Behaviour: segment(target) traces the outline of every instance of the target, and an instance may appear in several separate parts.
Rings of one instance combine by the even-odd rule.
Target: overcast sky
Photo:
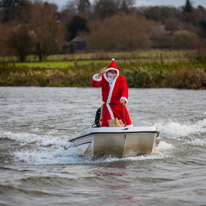
[[[156,5],[173,6],[179,7],[185,4],[186,0],[136,0],[137,3],[136,4],[137,6],[141,6]],[[44,0],[46,1],[57,4],[60,9],[70,0]],[[196,7],[199,5],[201,5],[206,8],[206,0],[191,0],[191,2],[195,8]],[[92,2],[95,0],[90,0],[90,2]]]

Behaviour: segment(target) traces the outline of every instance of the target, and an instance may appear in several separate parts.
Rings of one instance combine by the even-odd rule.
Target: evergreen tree
[[[86,19],[83,18],[79,16],[74,16],[68,25],[68,31],[70,34],[70,39],[72,39],[77,36],[78,32],[85,31],[83,32],[88,32],[87,22]]]
[[[187,13],[192,13],[192,5],[190,1],[191,0],[186,0],[186,3],[184,8],[184,12]]]
[[[126,12],[124,13],[129,13],[129,9],[127,4],[126,4],[125,0],[123,0],[121,6],[120,10]]]
[[[131,8],[134,6],[135,2],[134,0],[122,0],[120,6],[120,11],[124,11],[125,13],[129,13]]]
[[[119,11],[119,6],[121,3],[121,1],[117,0],[97,0],[96,2],[95,0],[94,8],[94,12],[96,15],[98,17],[102,19],[113,16],[114,15]]]
[[[3,22],[5,22],[13,20],[19,16],[23,8],[24,9],[28,4],[28,0],[0,0],[0,8],[4,9],[3,10]]]

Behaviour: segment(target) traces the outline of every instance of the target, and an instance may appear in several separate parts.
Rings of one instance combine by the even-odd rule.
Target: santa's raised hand
[[[106,71],[107,67],[105,67],[101,69],[98,75],[100,78],[105,72],[106,74]]]

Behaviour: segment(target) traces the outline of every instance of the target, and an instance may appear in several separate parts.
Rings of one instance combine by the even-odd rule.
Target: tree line
[[[70,0],[60,12],[56,4],[38,0],[28,1],[30,0],[0,0],[0,56],[9,56],[14,55],[18,56],[20,61],[25,61],[26,56],[30,54],[35,54],[39,56],[39,61],[44,61],[49,54],[62,53],[72,53],[78,50],[95,52],[96,51],[134,51],[138,49],[160,48],[161,49],[188,49],[205,48],[206,44],[206,9],[201,6],[194,8],[189,0],[186,0],[185,5],[180,8],[163,6],[135,7],[135,0],[96,0],[93,4],[88,0]],[[82,47],[77,43],[83,43]]]

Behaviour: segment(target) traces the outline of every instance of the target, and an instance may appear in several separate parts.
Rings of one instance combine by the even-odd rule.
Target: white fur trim
[[[121,104],[123,99],[124,101],[125,99],[126,103],[128,103],[128,99],[125,97],[121,97],[120,102]]]
[[[109,104],[110,103],[113,91],[116,81],[119,75],[119,71],[117,69],[117,74],[115,78],[112,83],[111,85],[110,82],[107,77],[106,73],[105,72],[104,77],[105,78],[108,83],[109,81],[110,89],[108,96],[107,103]]]
[[[109,67],[111,68],[107,68],[106,71],[107,72],[111,70],[116,70],[114,71],[119,72],[119,70],[115,68]]]
[[[115,80],[115,81],[113,81],[114,83],[116,80],[119,75],[119,70],[114,68],[109,68],[105,71],[107,72],[111,70],[115,70],[117,73],[117,74],[114,80]],[[104,73],[104,77],[106,80],[106,81],[110,83],[109,79],[108,78],[106,73]]]
[[[96,81],[101,81],[102,79],[102,75],[99,79],[98,76],[98,74],[96,74],[93,76],[93,80]]]
[[[104,77],[105,79],[109,84],[110,88],[108,96],[106,103],[106,105],[112,119],[114,119],[114,115],[112,110],[109,104],[111,100],[114,87],[117,79],[119,75],[119,70],[115,68],[108,68],[106,71],[106,72],[110,70],[114,70],[118,73],[117,74],[112,83],[110,82],[108,78],[106,73],[104,73]]]
[[[109,104],[107,102],[106,105],[111,117],[111,119],[114,119],[114,115],[112,110]]]
[[[115,58],[112,58],[112,61],[115,61]]]

